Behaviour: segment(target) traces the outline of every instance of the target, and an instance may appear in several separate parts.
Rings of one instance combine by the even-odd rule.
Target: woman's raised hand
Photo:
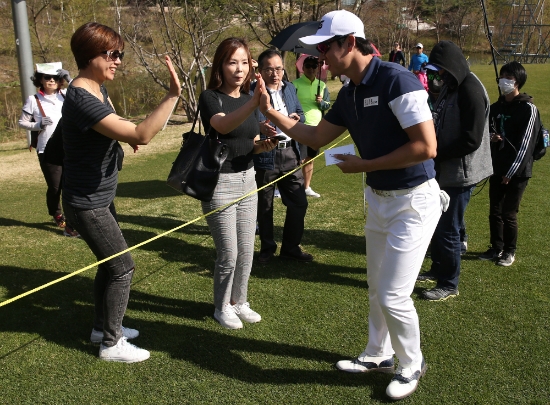
[[[178,77],[177,73],[171,61],[170,57],[167,54],[165,57],[165,61],[169,71],[170,75],[170,85],[169,94],[178,98],[181,93],[181,84]]]
[[[261,96],[264,91],[265,85],[265,83],[262,78],[260,74],[256,73],[255,74],[256,80],[257,80],[255,88],[253,94],[253,100],[255,104],[255,105],[259,105]]]

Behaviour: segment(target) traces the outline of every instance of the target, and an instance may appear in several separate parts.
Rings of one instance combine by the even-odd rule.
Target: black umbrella
[[[284,29],[271,40],[269,44],[273,45],[282,51],[291,51],[297,53],[302,53],[318,57],[320,53],[315,49],[305,48],[299,43],[298,39],[307,36],[315,34],[319,27],[319,21],[310,21],[308,22],[302,22],[291,25]],[[317,91],[318,95],[320,92],[320,81],[321,65],[319,65],[319,83]]]
[[[319,27],[319,22],[315,21],[311,21],[307,22],[302,22],[291,25],[284,29],[272,39],[269,44],[273,45],[282,51],[291,51],[297,53],[304,53],[310,55],[319,56],[319,52],[315,49],[304,48],[298,41],[299,38],[315,34]]]

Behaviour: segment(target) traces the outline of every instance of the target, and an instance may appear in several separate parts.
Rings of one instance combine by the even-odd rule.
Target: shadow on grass
[[[200,225],[193,224],[144,245],[139,248],[151,252],[159,252],[160,257],[169,262],[182,262],[182,271],[189,272],[202,272],[206,269],[210,271],[205,277],[211,277],[216,257],[216,252],[212,245],[210,233],[207,225]],[[342,285],[367,287],[364,264],[360,267],[353,267],[342,265],[323,264],[315,261],[307,263],[279,259],[277,255],[273,261],[265,265],[259,264],[255,258],[253,265],[252,276],[269,279],[285,278],[310,282],[331,283]],[[315,230],[305,230],[308,235],[308,239],[320,249],[337,252],[344,255],[348,252],[364,254],[365,246],[364,238],[335,231]],[[166,231],[174,228],[184,223],[171,218],[144,216],[119,215],[119,221],[145,226],[153,227]],[[124,229],[124,235],[130,247],[156,236],[159,232],[153,232],[131,229]],[[194,236],[193,243],[188,243],[185,239],[186,235]],[[355,277],[346,277],[346,274],[353,275],[358,274],[362,276],[360,281]],[[276,233],[282,234],[282,227],[276,227]],[[204,236],[197,244],[196,236]]]
[[[53,231],[55,233],[63,235],[63,229],[56,226],[52,221],[48,221],[40,223],[32,223],[15,220],[11,218],[4,218],[0,217],[0,227],[11,227],[9,226],[18,227],[25,227],[49,232]]]
[[[140,199],[148,199],[177,196],[182,194],[167,185],[166,181],[156,180],[147,180],[143,181],[119,182],[117,188],[117,197],[133,198]]]
[[[129,305],[133,312],[154,313],[205,322],[205,328],[125,317],[125,325],[140,328],[139,345],[148,349],[166,352],[173,358],[193,363],[203,369],[237,380],[251,383],[288,384],[313,384],[345,386],[362,386],[369,385],[373,387],[373,398],[385,400],[384,389],[392,376],[383,374],[352,375],[334,370],[311,370],[294,360],[333,363],[347,356],[338,353],[305,346],[282,343],[246,337],[246,329],[239,331],[227,331],[215,324],[216,330],[207,329],[215,322],[210,320],[214,306],[209,303],[167,298],[132,290]],[[0,354],[0,360],[5,361],[13,354],[22,352],[41,338],[63,347],[76,350],[97,358],[98,347],[88,343],[93,314],[92,291],[94,281],[90,278],[76,276],[0,308],[0,331],[40,335],[16,347],[10,347],[9,341],[3,342],[8,351]],[[8,292],[8,297],[15,296],[59,277],[61,273],[44,270],[26,269],[0,265],[1,278],[0,283]],[[277,360],[266,360],[266,356],[277,356]],[[286,363],[296,368],[279,366]],[[246,327],[264,327],[260,324]],[[259,357],[249,355],[255,352]]]

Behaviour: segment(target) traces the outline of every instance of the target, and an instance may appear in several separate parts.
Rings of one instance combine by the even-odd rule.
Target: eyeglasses
[[[432,72],[428,71],[427,75],[427,79],[431,81],[435,80],[440,81],[441,79],[440,75],[438,73],[434,72]]]
[[[267,68],[261,69],[269,75],[271,75],[275,73],[279,74],[284,71],[284,68],[280,67],[276,67],[278,68]]]
[[[50,75],[44,74],[43,77],[45,81],[51,81],[49,80],[54,79],[56,81],[62,80],[61,79],[61,77],[56,75]]]
[[[322,54],[326,54],[329,50],[332,43],[339,40],[347,38],[347,37],[352,34],[348,34],[346,35],[336,36],[330,39],[329,41],[321,43],[316,46],[316,49]]]
[[[304,64],[304,69],[316,69],[318,68],[318,64]]]
[[[108,58],[109,58],[113,61],[115,61],[118,59],[123,60],[124,56],[125,53],[118,50],[111,51],[107,50],[108,51],[103,51],[100,53],[105,54],[106,54]]]

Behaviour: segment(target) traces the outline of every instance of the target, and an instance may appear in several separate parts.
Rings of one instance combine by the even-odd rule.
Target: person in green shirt
[[[305,124],[315,126],[320,122],[324,112],[330,108],[330,95],[325,83],[318,79],[319,67],[318,57],[310,56],[304,60],[303,67],[303,74],[292,82],[297,90],[297,96],[303,109],[305,117]],[[319,197],[321,196],[310,188],[313,171],[313,158],[317,155],[319,151],[307,147],[307,154],[301,155],[307,157],[303,160],[310,163],[302,167],[306,196]]]

